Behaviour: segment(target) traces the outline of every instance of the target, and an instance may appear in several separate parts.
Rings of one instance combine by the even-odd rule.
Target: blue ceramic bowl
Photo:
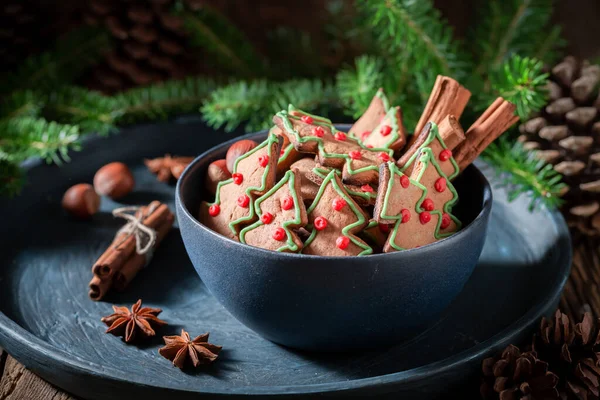
[[[232,241],[210,230],[198,221],[197,214],[203,194],[205,171],[211,162],[224,156],[229,146],[240,137],[203,153],[189,165],[180,178],[176,190],[176,207],[178,220],[185,247],[197,272],[209,290],[232,315],[248,327],[273,342],[297,349],[323,351],[344,351],[392,345],[418,334],[434,323],[462,289],[472,272],[483,248],[492,201],[491,189],[487,180],[475,166],[471,165],[454,181],[461,200],[454,210],[464,224],[463,229],[450,237],[429,245],[406,251],[357,257],[327,257],[273,252]],[[243,137],[261,142],[266,137],[266,131]],[[338,129],[347,130],[349,126],[339,124]]]

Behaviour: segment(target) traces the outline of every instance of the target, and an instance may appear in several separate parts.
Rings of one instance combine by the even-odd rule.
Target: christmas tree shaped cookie
[[[240,242],[265,249],[282,252],[297,252],[302,248],[303,242],[293,230],[305,226],[307,222],[307,212],[300,194],[300,177],[296,171],[288,170],[280,181],[266,193],[255,201],[255,207],[258,220],[240,231]]]
[[[421,149],[426,148],[430,148],[434,155],[444,174],[451,180],[455,178],[460,172],[458,165],[452,155],[452,148],[466,138],[460,127],[455,127],[441,130],[445,135],[440,135],[440,130],[437,124],[429,121],[425,126],[415,141],[402,156],[397,163],[398,167],[407,175],[411,175],[416,160]],[[444,124],[452,124],[457,122],[451,118],[444,119]]]
[[[298,152],[290,142],[286,135],[284,135],[282,131],[279,127],[275,126],[270,129],[269,133],[277,135],[281,138],[282,144],[278,160],[277,167],[277,177],[279,178],[289,169],[292,164],[298,160],[303,157],[303,154]]]
[[[452,215],[452,208],[458,200],[458,195],[454,187],[442,170],[430,148],[422,148],[418,155],[418,160],[414,166],[411,178],[425,187],[427,195],[421,205],[428,211],[436,210],[441,212],[442,217],[438,233],[438,237],[445,237],[455,232],[460,229],[461,223],[456,217]]]
[[[200,213],[200,221],[208,227],[217,232],[236,241],[241,227],[255,221],[254,200],[268,191],[274,185],[276,176],[276,167],[279,154],[279,137],[274,134],[269,134],[267,139],[256,147],[238,158],[234,166],[234,172],[231,178],[220,182],[217,187],[215,199],[213,203],[202,202]]]
[[[381,163],[386,162],[391,158],[393,150],[387,149],[369,149],[362,145],[356,140],[350,137],[346,133],[339,131],[328,121],[297,110],[290,105],[289,111],[279,111],[272,120],[283,132],[298,151],[317,155],[319,163],[324,166],[343,170],[343,182],[358,185],[378,182],[378,167]]]
[[[390,232],[386,242],[383,247],[383,252],[390,252],[410,249],[433,243],[438,240],[438,228],[441,221],[441,212],[434,210],[428,211],[422,205],[427,196],[427,191],[424,186],[405,175],[400,170],[392,161],[382,166],[377,200],[374,212],[374,217],[379,224],[391,224]]]
[[[368,217],[346,191],[336,171],[331,171],[325,178],[315,199],[308,210],[308,221],[307,230],[311,233],[304,245],[303,254],[334,256],[352,256],[372,254],[372,248],[355,235],[368,224]]]
[[[390,109],[389,102],[382,88],[379,88],[370,103],[366,111],[361,116],[352,126],[349,131],[349,135],[354,138],[359,139],[371,133],[380,123]]]

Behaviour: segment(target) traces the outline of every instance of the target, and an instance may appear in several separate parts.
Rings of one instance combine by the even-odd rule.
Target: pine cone
[[[146,85],[173,78],[180,78],[200,71],[200,65],[194,51],[189,51],[185,32],[182,21],[169,12],[174,0],[91,0],[84,14],[84,20],[91,25],[105,25],[115,40],[116,45],[113,51],[92,72],[88,86],[106,93],[113,93],[140,85]]]
[[[563,175],[569,189],[563,196],[565,204],[562,210],[574,233],[581,233],[593,236],[600,235],[600,204],[598,198],[600,191],[600,98],[597,93],[600,82],[600,66],[590,64],[586,61],[580,61],[570,56],[552,68],[549,84],[549,103],[540,114],[522,124],[520,128],[522,135],[520,139],[526,148],[536,152],[536,156],[553,164],[555,169]]]
[[[585,400],[599,399],[600,391],[600,368],[599,364],[600,358],[600,338],[596,322],[590,313],[585,313],[581,322],[574,325],[568,316],[557,310],[553,319],[542,319],[539,331],[534,337],[533,346],[533,351],[537,353],[540,359],[548,363],[550,370],[561,378],[558,387],[561,399]]]
[[[548,364],[538,359],[534,351],[521,352],[515,345],[509,345],[498,358],[491,357],[484,360],[482,366],[484,378],[480,388],[482,399],[499,399],[503,400],[522,399],[534,400],[543,399],[558,399],[558,391],[554,388],[558,382],[558,377],[548,370]]]

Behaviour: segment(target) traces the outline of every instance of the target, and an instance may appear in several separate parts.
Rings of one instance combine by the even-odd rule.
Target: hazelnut
[[[226,164],[227,163],[225,159],[221,159],[213,162],[209,165],[207,170],[205,182],[205,186],[212,195],[216,195],[216,189],[219,182],[230,178],[231,174],[228,170]]]
[[[256,147],[258,143],[252,140],[245,139],[236,142],[230,146],[227,152],[226,157],[226,162],[227,168],[231,174],[234,172],[234,165],[236,160],[242,155],[246,153]]]
[[[62,201],[62,207],[69,213],[77,218],[86,219],[92,216],[98,211],[100,204],[100,198],[94,189],[92,185],[85,183],[80,183],[69,188],[64,194]]]
[[[120,162],[114,162],[106,165],[99,169],[96,173],[93,180],[95,189],[98,194],[108,196],[114,199],[120,198],[128,194],[133,190],[135,183],[133,175],[127,166]]]

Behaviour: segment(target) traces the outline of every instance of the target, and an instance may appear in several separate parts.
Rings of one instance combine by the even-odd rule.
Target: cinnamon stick
[[[452,115],[459,120],[471,96],[471,92],[458,83],[456,80],[445,76],[438,75],[425,108],[415,128],[413,136],[409,142],[409,148],[416,140],[416,136],[425,126],[429,122],[433,122],[439,125],[447,115]]]
[[[498,137],[519,120],[519,116],[513,115],[517,107],[499,96],[474,123],[466,132],[466,138],[455,150],[453,155],[461,171],[473,162],[479,155],[487,147]]]
[[[117,234],[108,248],[98,259],[92,268],[93,276],[89,284],[89,297],[94,300],[100,300],[110,289],[115,287],[115,282],[118,287],[124,288],[146,264],[146,254],[137,254],[136,249],[136,236],[125,233]],[[174,215],[167,206],[157,201],[153,201],[147,206],[140,207],[135,216],[143,215],[142,223],[156,232],[155,248],[170,230],[174,221]]]
[[[463,141],[465,140],[465,133],[454,115],[447,115],[438,126],[438,131],[441,138],[444,143],[451,151]],[[427,124],[421,132],[413,143],[397,162],[397,164],[401,169],[406,165],[417,151],[425,142],[430,134],[431,124]],[[411,169],[409,168],[405,170],[406,174],[410,175]]]
[[[123,266],[120,270],[115,273],[113,280],[112,288],[118,291],[123,291],[146,264],[146,255],[134,254]],[[156,248],[171,230],[175,218],[173,214],[167,216],[165,221],[157,227],[157,236],[155,244]]]
[[[116,246],[120,242],[128,235],[122,234],[115,238],[108,248],[99,258],[95,263],[93,267],[92,272],[100,277],[113,275],[114,271],[119,269],[135,250],[135,243],[136,239],[133,235],[129,236],[124,242]],[[151,207],[157,207],[155,211],[146,216],[142,221],[143,224],[152,229],[156,230],[157,226],[170,212],[166,205],[159,202],[154,201],[146,207],[141,208],[139,212],[144,214]]]

